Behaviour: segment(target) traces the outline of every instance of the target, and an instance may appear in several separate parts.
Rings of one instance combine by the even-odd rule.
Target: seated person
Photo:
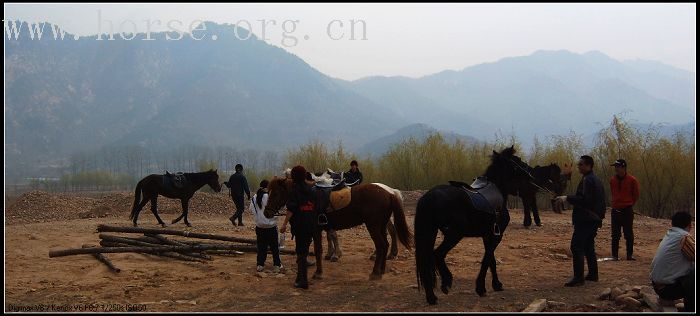
[[[694,303],[695,303],[694,290],[695,286],[694,269],[695,241],[689,233],[692,225],[692,216],[687,212],[676,212],[672,218],[672,226],[667,232],[660,244],[652,262],[651,272],[650,277],[655,291],[661,299],[672,300],[683,298],[685,312],[695,312]]]

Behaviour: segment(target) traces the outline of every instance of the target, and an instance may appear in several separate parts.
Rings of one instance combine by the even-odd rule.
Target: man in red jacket
[[[639,197],[639,184],[636,178],[627,172],[627,162],[623,159],[619,159],[610,165],[615,167],[615,175],[611,177],[610,182],[612,201],[611,221],[612,241],[612,256],[616,261],[619,260],[618,253],[619,243],[621,235],[621,229],[623,229],[626,242],[627,260],[636,260],[633,256],[633,245],[634,241],[633,226],[633,220],[634,216],[633,207]]]

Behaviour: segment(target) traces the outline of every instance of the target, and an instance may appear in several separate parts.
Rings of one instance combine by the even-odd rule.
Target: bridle
[[[528,176],[529,180],[528,179],[528,183],[534,186],[540,190],[545,191],[553,195],[555,195],[555,193],[550,190],[535,183],[535,179],[536,180],[529,170],[525,169],[524,167],[512,160],[512,158],[507,159],[517,168],[519,169]]]

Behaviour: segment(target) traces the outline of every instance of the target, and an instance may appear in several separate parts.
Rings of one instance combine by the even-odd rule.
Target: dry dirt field
[[[637,261],[600,262],[600,282],[587,282],[584,287],[568,288],[562,286],[571,273],[571,259],[560,255],[567,255],[571,233],[570,210],[560,215],[546,210],[541,213],[543,227],[522,228],[522,211],[511,210],[512,221],[496,253],[500,278],[506,290],[493,293],[487,276],[487,296],[479,297],[474,293],[475,279],[483,250],[481,240],[465,238],[446,258],[456,279],[449,295],[438,292],[438,306],[427,306],[423,292],[417,290],[413,253],[400,247],[400,258],[387,262],[387,272],[381,281],[370,281],[368,277],[374,263],[368,259],[374,247],[364,226],[338,232],[344,256],[337,263],[324,261],[324,279],[313,281],[309,290],[297,290],[292,287],[296,267],[292,256],[282,256],[287,274],[258,277],[255,271],[255,254],[249,253],[238,256],[216,256],[209,263],[193,263],[139,254],[106,254],[122,272],[115,274],[89,255],[48,258],[49,249],[78,248],[85,243],[97,244],[99,240],[95,229],[98,224],[129,226],[128,216],[132,195],[121,193],[92,198],[32,192],[22,197],[6,200],[5,215],[5,311],[20,307],[52,305],[74,311],[80,306],[89,306],[97,311],[119,310],[130,306],[142,311],[232,311],[338,311],[419,312],[520,311],[535,299],[543,298],[565,304],[547,307],[546,311],[622,311],[614,302],[597,300],[597,294],[607,287],[630,285],[647,285],[651,259],[670,222],[639,216],[635,218]],[[254,238],[251,214],[245,214],[246,227],[233,227],[227,218],[234,207],[224,194],[197,194],[190,213],[192,231]],[[610,256],[610,223],[607,217],[596,239],[598,256]],[[180,213],[176,203],[167,203],[161,198],[162,217],[167,223]],[[405,192],[408,220],[412,227],[415,202],[421,192]],[[143,210],[140,219],[141,227],[158,227],[150,210]],[[173,229],[188,229],[181,223],[168,226]],[[294,242],[288,239],[286,245],[291,249]],[[269,256],[266,269],[272,268]]]

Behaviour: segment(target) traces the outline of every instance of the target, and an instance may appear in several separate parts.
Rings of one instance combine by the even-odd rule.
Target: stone
[[[626,293],[615,297],[615,302],[622,305],[627,297],[634,298],[630,296],[631,295]]]
[[[545,299],[536,299],[523,310],[523,312],[540,312],[544,310],[547,306],[547,300]]]
[[[633,291],[635,290],[631,290],[625,293],[625,294],[636,299],[639,299],[641,297],[639,292]]]
[[[631,297],[628,296],[623,298],[623,303],[625,306],[625,310],[630,311],[639,311],[640,308],[642,304],[637,300]]]
[[[643,287],[641,286],[634,286],[633,285],[632,290],[638,293],[640,293]]]
[[[642,299],[645,304],[654,312],[660,312],[661,310],[658,300],[657,296],[650,293],[643,292],[642,295]]]
[[[598,295],[598,299],[602,300],[606,300],[610,299],[612,289],[610,288],[606,288]]]
[[[612,289],[611,292],[610,296],[611,300],[613,300],[617,297],[625,293],[618,287],[616,287]]]

